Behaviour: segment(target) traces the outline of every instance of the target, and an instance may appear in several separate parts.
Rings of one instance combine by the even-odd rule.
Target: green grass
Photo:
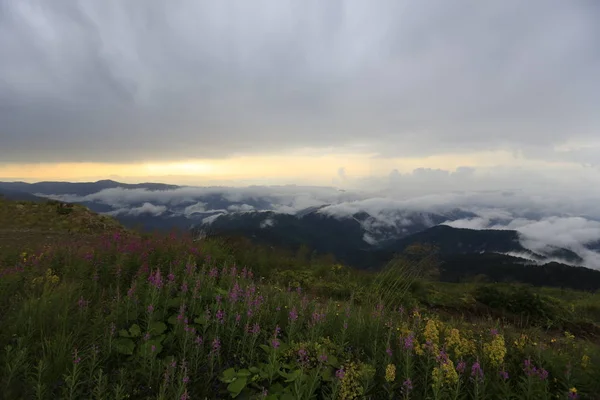
[[[32,246],[25,237],[0,251],[0,386],[5,399],[214,399],[223,398],[254,399],[536,399],[600,399],[599,294],[504,284],[448,284],[435,281],[434,261],[426,254],[397,259],[381,273],[355,271],[334,263],[326,257],[312,257],[214,239],[193,242],[189,237],[131,235],[114,223],[78,207],[68,214],[58,214],[55,203],[34,208],[30,203],[0,203],[3,219],[18,205],[20,224],[11,222],[14,234],[30,228],[41,246]],[[49,232],[68,232],[49,242],[44,239]]]

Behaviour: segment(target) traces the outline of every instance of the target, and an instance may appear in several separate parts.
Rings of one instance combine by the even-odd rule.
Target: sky
[[[437,190],[546,188],[587,191],[600,189],[600,5],[596,0],[544,0],[488,2],[431,0],[426,2],[393,0],[298,1],[276,0],[235,1],[157,0],[54,1],[0,0],[0,180],[93,180],[109,178],[125,182],[154,181],[196,185],[303,184],[411,190],[424,194]]]

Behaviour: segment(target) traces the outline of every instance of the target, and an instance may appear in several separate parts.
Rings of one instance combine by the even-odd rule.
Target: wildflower
[[[586,370],[590,363],[590,357],[587,355],[583,355],[582,358],[581,363],[581,367]]]
[[[190,399],[189,395],[187,391],[187,388],[182,395],[181,394],[180,400],[188,400]]]
[[[490,333],[493,337],[494,336],[498,335],[498,330],[494,328],[490,329]]]
[[[457,364],[456,369],[458,373],[463,374],[466,368],[466,363],[462,360]]]
[[[571,399],[577,399],[578,397],[577,389],[575,387],[571,387],[569,390],[568,394],[568,398]]]
[[[219,338],[218,337],[214,339],[213,338],[212,347],[212,352],[214,353],[218,353],[221,347],[221,343]]]
[[[224,323],[224,311],[220,309],[219,309],[216,314],[216,317],[218,321],[222,324]]]
[[[175,278],[175,276],[171,271],[168,275],[168,279],[170,283],[174,282]]]
[[[250,332],[251,333],[255,335],[258,335],[260,332],[260,325],[258,323],[254,323]]]
[[[154,353],[156,351],[156,347],[157,346],[153,345],[151,347],[151,353]]]
[[[391,349],[392,348],[388,347],[387,346],[386,353],[389,357],[392,357],[393,354]]]
[[[340,379],[338,380],[343,380],[345,375],[345,372],[343,367],[339,369],[338,369],[335,374],[336,378]]]
[[[318,358],[321,363],[326,363],[328,359],[328,356],[327,355],[323,353],[324,354],[319,355],[319,358]]]
[[[135,283],[128,289],[127,293],[127,297],[130,299],[132,299],[135,293],[136,287]]]
[[[298,350],[298,363],[299,363],[304,366],[306,366],[308,363],[309,362],[308,353],[305,348],[302,348]]]
[[[73,354],[73,363],[75,364],[79,364],[81,362],[81,358],[78,354],[78,350],[76,349],[74,349]]]
[[[289,320],[292,322],[296,321],[298,318],[298,314],[296,308],[297,307],[293,307],[291,311],[289,313]]]
[[[149,314],[153,313],[154,309],[154,307],[151,303],[149,306],[148,304],[147,311]]]
[[[388,364],[386,368],[385,379],[388,382],[392,382],[395,380],[396,376],[396,366],[393,364]]]
[[[439,331],[436,324],[436,321],[432,319],[429,319],[426,324],[423,334],[427,344],[424,345],[424,349],[428,349],[433,353],[437,352],[438,348],[439,335]]]
[[[412,382],[410,378],[408,378],[403,382],[403,386],[402,391],[405,393],[409,393],[413,388]]]
[[[522,351],[526,344],[528,339],[527,335],[523,334],[521,334],[519,338],[514,341],[513,343],[516,348]]]
[[[405,350],[409,350],[413,349],[414,345],[414,334],[411,332],[404,340],[404,348]]]
[[[484,374],[479,362],[476,361],[472,366],[471,371],[471,375],[476,381],[479,380],[483,380]]]
[[[506,381],[507,380],[509,379],[509,375],[507,371],[502,370],[502,371],[499,372],[501,378]]]
[[[78,301],[78,306],[80,310],[82,310],[88,306],[89,302],[84,299],[81,295]]]
[[[507,351],[505,345],[504,337],[500,334],[496,334],[493,338],[491,342],[484,345],[484,353],[490,361],[491,365],[496,367],[500,365],[504,360]]]
[[[203,339],[200,335],[196,336],[195,343],[199,346],[203,344]]]
[[[276,339],[272,339],[271,342],[273,348],[276,349],[280,347],[280,343],[278,339],[274,338]]]
[[[183,282],[180,288],[181,293],[187,293],[188,289],[188,284],[185,282]]]

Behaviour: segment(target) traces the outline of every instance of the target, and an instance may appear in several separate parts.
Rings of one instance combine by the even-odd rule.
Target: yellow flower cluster
[[[439,349],[438,347],[439,341],[439,330],[435,320],[433,319],[429,319],[426,324],[423,334],[425,341],[427,342],[431,342],[431,350],[435,353],[437,353]],[[422,346],[423,350],[425,350],[427,346],[427,343],[424,343]]]
[[[528,341],[528,339],[527,335],[523,334],[521,334],[519,338],[516,339],[513,343],[516,348],[520,350],[523,350],[526,345]]]
[[[447,335],[445,339],[445,345],[448,351],[452,351],[454,355],[455,359],[460,359],[468,355],[474,354],[476,349],[475,345],[472,341],[465,337],[461,337],[459,329],[453,328]]]
[[[48,268],[46,272],[45,276],[43,276],[37,277],[32,280],[32,286],[36,286],[45,282],[50,284],[53,285],[57,284],[60,280],[60,278],[56,275],[52,269]]]
[[[341,382],[341,385],[338,400],[348,400],[361,399],[363,394],[364,390],[360,382],[360,374],[358,366],[354,361],[344,365],[344,370],[345,374]]]
[[[396,366],[393,364],[388,364],[386,368],[385,379],[388,382],[392,382],[395,380],[396,376]]]
[[[567,331],[565,331],[564,333],[565,339],[566,337],[567,342],[572,342],[575,338],[575,336],[569,332]]]
[[[587,369],[589,367],[590,363],[590,357],[587,355],[583,355],[582,358],[581,362],[581,366],[583,369]]]
[[[496,367],[500,366],[504,360],[507,352],[503,335],[497,333],[493,338],[491,342],[484,344],[484,353],[489,360],[491,364]]]
[[[432,372],[432,386],[435,388],[439,388],[448,385],[455,385],[458,381],[459,377],[453,362],[453,361],[449,359],[434,368]]]

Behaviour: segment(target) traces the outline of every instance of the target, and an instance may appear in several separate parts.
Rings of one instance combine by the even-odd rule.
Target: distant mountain
[[[31,201],[36,202],[45,201],[45,198],[36,196],[30,193],[26,192],[19,191],[7,189],[0,187],[0,196],[8,200],[25,201]]]
[[[111,180],[102,180],[94,182],[55,182],[49,181],[33,183],[19,182],[0,182],[0,189],[10,190],[29,193],[37,193],[47,195],[73,195],[84,196],[99,192],[100,190],[115,188],[159,190],[177,189],[180,186],[157,183],[151,183],[129,184],[122,183]]]
[[[582,267],[567,265],[555,262],[546,263],[538,265],[517,257],[495,253],[483,253],[481,254],[465,254],[445,256],[440,268],[440,280],[447,282],[462,282],[476,280],[482,280],[490,282],[501,282],[512,283],[517,282],[530,284],[536,286],[546,286],[568,288],[593,291],[600,289],[600,271]]]
[[[543,254],[536,253],[522,246],[520,242],[519,233],[513,230],[479,230],[455,228],[445,225],[439,225],[385,244],[388,251],[401,252],[410,245],[418,243],[425,243],[435,245],[442,256],[464,254],[494,253],[509,254],[519,254],[523,257],[529,258],[539,262],[549,259],[560,259],[570,263],[579,264],[584,261],[579,255],[567,249],[561,248],[550,248]]]

